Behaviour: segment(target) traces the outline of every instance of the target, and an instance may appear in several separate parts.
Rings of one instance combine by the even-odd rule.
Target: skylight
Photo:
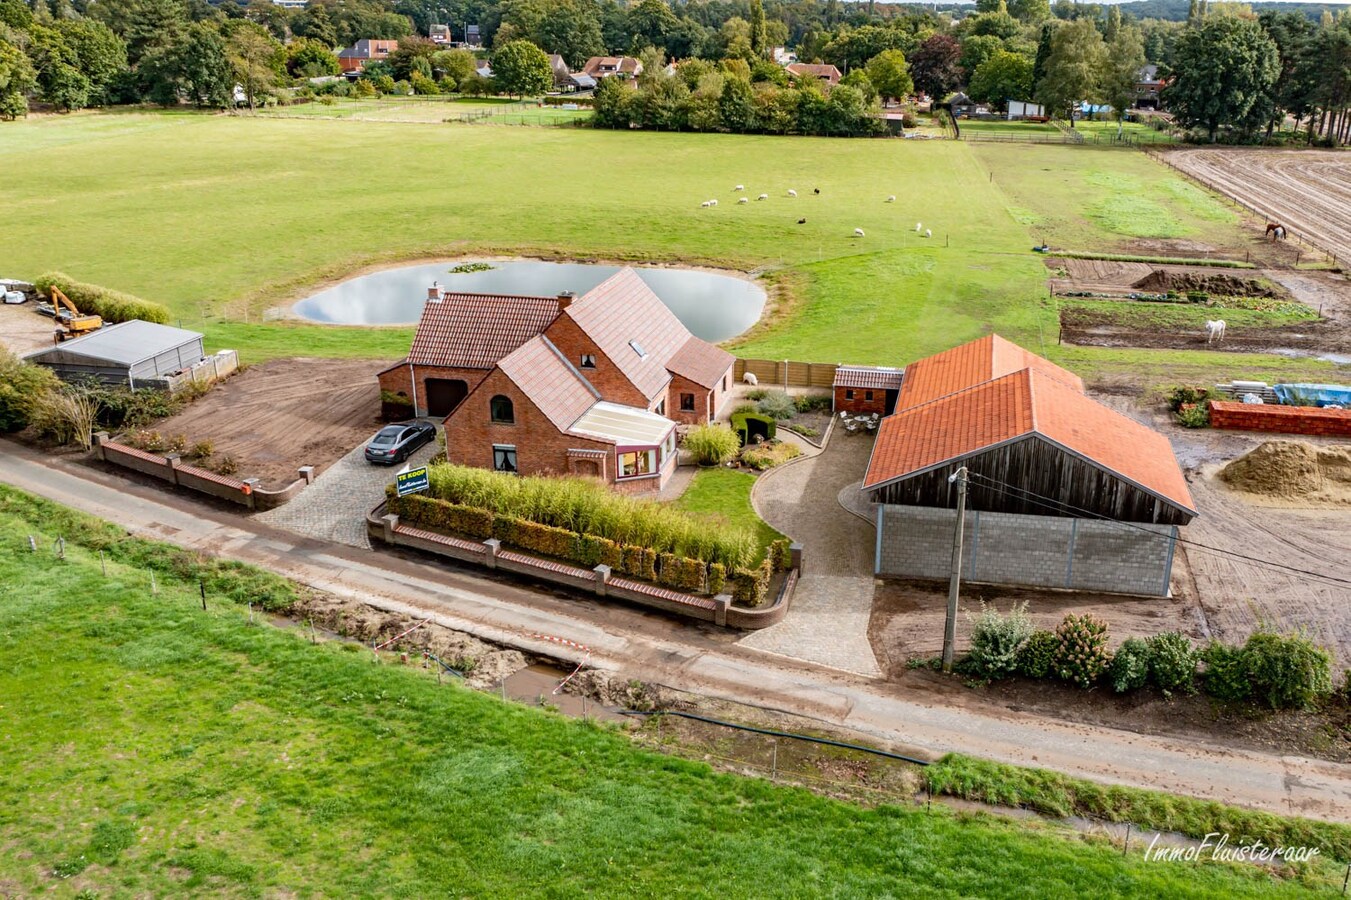
[[[648,355],[644,348],[635,340],[631,340],[629,343],[630,347],[638,354],[640,358],[645,359]]]

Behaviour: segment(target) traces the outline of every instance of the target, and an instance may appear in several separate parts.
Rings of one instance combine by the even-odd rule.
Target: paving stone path
[[[861,481],[872,445],[872,435],[835,432],[823,452],[765,475],[751,498],[763,519],[804,545],[804,570],[787,617],[779,624],[752,633],[739,641],[741,645],[872,677],[882,675],[867,636],[874,591],[875,531],[867,522],[840,506],[839,498],[844,488]]]
[[[370,548],[365,521],[366,514],[379,503],[385,489],[402,466],[376,466],[365,461],[363,443],[334,463],[292,501],[276,509],[258,514],[256,518],[265,523],[311,537],[366,549]],[[415,467],[426,462],[437,452],[438,444],[434,441],[421,448],[409,458],[408,465]]]

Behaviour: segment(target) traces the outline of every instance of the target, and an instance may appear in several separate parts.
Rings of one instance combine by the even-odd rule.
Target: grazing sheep
[[[705,201],[700,204],[701,208],[707,208],[711,206],[711,202],[709,201]]]
[[[758,379],[754,373],[748,371],[743,374],[743,382],[748,385],[754,386],[758,385]]]
[[[922,223],[917,222],[915,229],[916,234],[921,233],[922,229]]]
[[[819,188],[814,188],[814,194],[815,194],[819,195],[821,192]]]
[[[932,237],[932,233],[931,229],[926,229],[924,233],[925,238],[930,238]]]
[[[1226,322],[1222,320],[1206,320],[1207,344],[1215,342],[1222,342],[1225,336]]]
[[[744,185],[738,184],[734,187],[734,191],[740,192],[745,190]]]
[[[804,216],[803,218],[798,219],[797,224],[805,224],[807,220]]]
[[[860,228],[854,228],[854,236],[859,237],[865,236],[864,230]]]
[[[884,202],[889,203],[894,203],[896,199],[896,195],[889,195]]]
[[[749,202],[749,199],[745,197],[740,197],[737,202],[740,204],[744,204]]]
[[[786,194],[791,197],[797,197],[797,192],[793,189],[789,189]]]
[[[717,199],[713,199],[709,201],[710,206],[716,206],[718,205],[718,201]]]
[[[770,196],[764,192],[757,197],[758,202],[759,201],[767,200]]]

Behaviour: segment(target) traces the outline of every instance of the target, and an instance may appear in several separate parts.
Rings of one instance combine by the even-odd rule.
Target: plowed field
[[[1351,260],[1351,159],[1347,154],[1333,151],[1200,149],[1169,152],[1165,158],[1181,170],[1202,180],[1214,189],[1229,195],[1276,222],[1286,225],[1292,237],[1297,236],[1337,257],[1339,261]]]

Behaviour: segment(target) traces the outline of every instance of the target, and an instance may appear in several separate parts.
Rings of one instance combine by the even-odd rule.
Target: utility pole
[[[954,537],[942,659],[942,672],[952,673],[955,651],[955,636],[961,573],[968,476],[968,469],[962,465],[949,479],[949,483],[957,483],[957,512]]]

